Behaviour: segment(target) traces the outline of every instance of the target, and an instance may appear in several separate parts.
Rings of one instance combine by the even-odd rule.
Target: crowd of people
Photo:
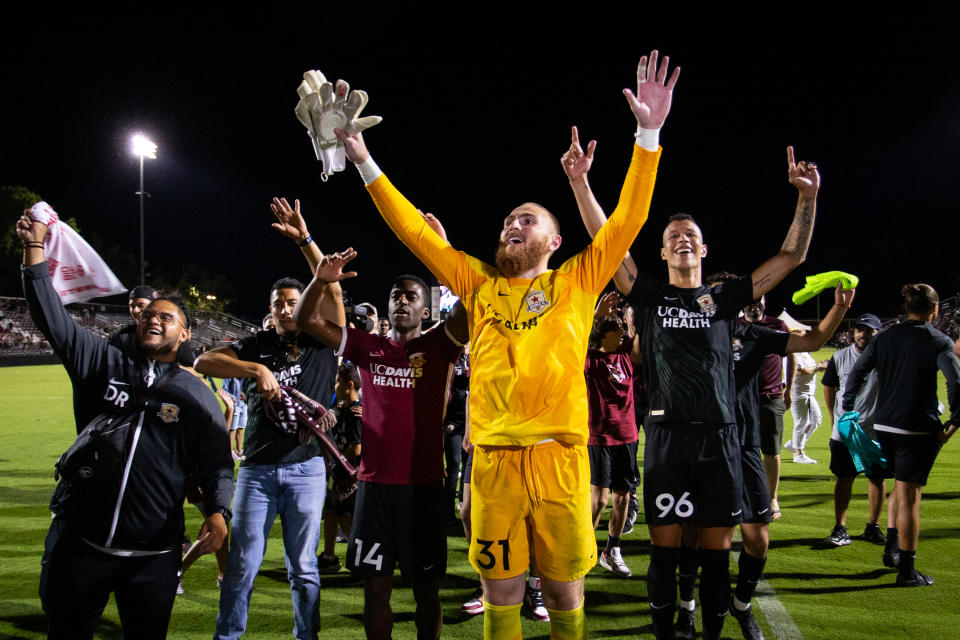
[[[115,594],[125,636],[164,638],[182,571],[199,555],[218,551],[222,581],[214,638],[239,638],[246,630],[251,596],[273,522],[280,516],[296,638],[318,637],[321,575],[346,567],[364,589],[363,620],[368,638],[390,638],[393,630],[392,579],[398,565],[414,595],[417,637],[438,638],[443,628],[439,584],[447,569],[446,531],[459,490],[469,558],[481,585],[463,610],[483,615],[485,639],[519,639],[521,610],[549,624],[552,639],[585,638],[584,576],[597,565],[621,578],[633,574],[620,553],[621,538],[635,520],[638,489],[651,543],[646,581],[655,638],[694,638],[698,608],[704,638],[719,638],[729,612],[747,639],[763,638],[750,604],[770,550],[768,525],[781,514],[777,499],[784,412],[794,410],[793,462],[810,463],[804,444],[821,420],[811,386],[820,366],[808,356],[836,332],[855,294],[838,283],[832,308],[811,332],[792,334],[764,313],[764,296],[804,260],[812,237],[820,179],[818,168],[787,149],[788,180],[798,198],[782,248],[747,275],[704,274],[705,234],[692,215],[674,214],[661,231],[666,283],[639,271],[628,250],[647,218],[661,153],[659,139],[680,73],[655,51],[639,61],[636,91],[623,91],[638,125],[632,157],[617,205],[608,218],[588,183],[596,142],[582,149],[576,127],[561,161],[591,243],[554,270],[548,263],[562,241],[558,219],[543,206],[527,201],[504,218],[494,265],[455,250],[436,216],[421,213],[385,177],[355,126],[334,131],[389,228],[459,300],[442,322],[429,327],[430,285],[416,274],[397,274],[389,285],[385,318],[369,302],[346,309],[341,286],[357,253],[351,248],[323,254],[295,200],[273,199],[274,229],[298,246],[313,276],[309,283],[282,276],[264,293],[270,307],[262,331],[195,356],[186,349],[192,320],[181,300],[144,286],[130,292],[130,324],[107,341],[84,329],[67,314],[50,285],[44,250],[45,226],[24,214],[16,228],[24,248],[23,283],[32,317],[72,375],[78,440],[58,463],[60,475],[43,563],[41,597],[53,637],[91,637],[110,593]],[[937,317],[937,294],[924,284],[904,287],[906,321],[866,341],[878,320],[866,313],[855,320],[854,344],[822,366],[840,445],[831,447],[838,515],[830,540],[842,546],[850,484],[865,469],[872,483],[893,476],[884,561],[896,566],[901,587],[934,583],[915,568],[920,492],[940,447],[960,424],[960,369],[952,342],[929,323]],[[183,503],[189,488],[205,522],[182,564]],[[937,416],[935,386],[937,369],[946,375],[952,415],[945,427]],[[737,526],[745,542],[731,592],[729,549]],[[364,99],[339,81],[329,91],[357,114]],[[612,502],[605,543],[598,550],[595,535],[603,509]],[[226,415],[201,377],[221,378]],[[340,530],[349,533],[343,564],[334,550]],[[637,466],[640,427],[644,430],[643,470]]]

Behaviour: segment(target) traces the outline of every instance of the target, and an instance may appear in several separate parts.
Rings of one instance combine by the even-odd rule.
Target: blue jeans
[[[300,640],[317,638],[320,620],[319,609],[320,585],[316,554],[321,532],[321,517],[326,488],[325,460],[321,455],[302,463],[275,465],[256,465],[241,467],[238,473],[234,500],[229,559],[221,591],[215,639],[231,639],[240,637],[245,630],[249,604],[255,578],[265,553],[268,535],[276,516],[280,515],[283,532],[285,562],[291,587],[294,616],[294,636]]]

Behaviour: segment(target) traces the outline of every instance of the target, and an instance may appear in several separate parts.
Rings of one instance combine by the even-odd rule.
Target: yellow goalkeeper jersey
[[[528,446],[547,439],[583,446],[588,440],[588,402],[583,369],[597,296],[609,282],[648,216],[660,153],[647,151],[634,144],[633,158],[616,209],[588,247],[562,264],[559,269],[547,271],[532,279],[508,278],[495,267],[454,249],[427,225],[415,207],[401,195],[383,174],[366,187],[388,225],[425,265],[460,298],[466,310],[470,328],[471,387],[469,406],[471,442],[491,446]]]

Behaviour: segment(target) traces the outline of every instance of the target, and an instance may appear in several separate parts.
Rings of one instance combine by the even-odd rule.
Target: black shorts
[[[773,398],[771,399],[761,399],[759,406],[760,449],[764,455],[773,456],[779,455],[782,447],[782,437],[784,425],[783,417],[787,406],[782,398]]]
[[[769,490],[767,478],[762,460],[762,453],[759,447],[742,447],[741,452],[741,465],[743,481],[742,501],[743,513],[743,522],[752,524],[769,523],[773,520],[773,512],[771,506],[771,496]]]
[[[638,441],[633,443],[610,445],[588,445],[588,451],[590,464],[591,484],[603,488],[607,488],[616,491],[631,491],[639,485],[639,470],[637,464]]]
[[[876,434],[887,462],[887,467],[884,477],[892,477],[901,482],[925,485],[928,477],[941,446],[935,433],[919,435],[910,435],[893,433],[877,430]]]
[[[830,439],[829,443],[830,453],[831,454],[829,469],[837,478],[855,478],[860,472],[856,468],[848,448],[842,441]],[[886,470],[878,467],[866,471],[865,476],[870,479],[881,480],[886,476]]]
[[[445,489],[442,481],[418,485],[395,485],[361,482],[357,491],[353,522],[346,558],[347,567],[356,578],[368,578],[392,575],[397,564],[406,580],[427,579],[442,579],[446,572],[447,546],[445,524]]]
[[[732,527],[742,521],[742,474],[738,430],[735,424],[722,425],[655,423],[646,426],[643,483],[644,511],[648,525],[655,526],[691,522],[702,527]]]

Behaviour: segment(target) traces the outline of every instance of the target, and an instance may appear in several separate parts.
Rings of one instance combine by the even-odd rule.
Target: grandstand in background
[[[57,361],[50,346],[32,321],[24,298],[0,297],[0,366],[49,363]],[[190,344],[197,353],[216,347],[228,345],[239,339],[257,332],[261,327],[224,312],[192,311],[191,326],[192,337]],[[82,325],[100,336],[108,337],[129,323],[126,306],[91,303],[75,303],[67,306],[68,313]],[[955,341],[960,335],[960,294],[941,301],[939,316],[935,325]],[[845,319],[841,327],[827,343],[830,347],[841,348],[850,344],[851,332],[856,315]],[[884,328],[902,321],[903,316],[882,319]],[[816,324],[818,320],[802,320],[808,324]]]
[[[0,366],[57,362],[52,349],[32,320],[24,298],[0,297]],[[221,312],[191,311],[191,345],[197,353],[212,348],[227,345],[241,338],[257,332],[260,327],[229,314]],[[128,309],[124,306],[93,303],[74,303],[66,307],[69,314],[83,326],[105,339],[129,323]]]

